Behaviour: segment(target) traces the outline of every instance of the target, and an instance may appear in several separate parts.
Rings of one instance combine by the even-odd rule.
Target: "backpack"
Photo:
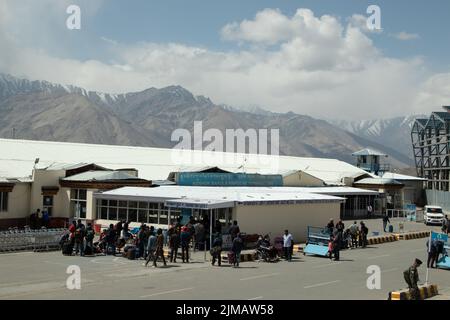
[[[87,231],[86,236],[86,240],[90,241],[94,239],[95,235],[94,230],[90,229],[88,230]]]

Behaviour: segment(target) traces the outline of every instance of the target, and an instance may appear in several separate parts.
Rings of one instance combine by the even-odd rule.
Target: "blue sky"
[[[448,16],[450,9],[450,0],[415,1],[398,0],[384,1],[347,0],[343,1],[330,0],[290,1],[246,0],[247,1],[174,0],[158,1],[138,0],[131,2],[113,0],[106,3],[99,9],[96,15],[84,20],[83,34],[73,34],[81,42],[85,43],[86,38],[106,37],[124,43],[131,43],[139,41],[160,42],[174,42],[220,50],[234,50],[237,44],[223,41],[220,36],[220,29],[229,22],[253,18],[255,13],[265,8],[278,8],[286,15],[293,15],[298,8],[309,8],[317,15],[329,14],[340,18],[343,22],[354,14],[366,15],[368,5],[375,4],[381,7],[383,33],[371,36],[374,43],[388,55],[396,57],[424,56],[432,69],[450,65],[448,54],[450,50],[450,20]],[[401,32],[416,34],[421,38],[412,41],[400,41],[388,35]],[[77,46],[83,47],[77,40],[73,45],[78,57],[88,59],[91,53],[85,50],[76,50]]]
[[[0,50],[3,54],[0,64],[0,71],[22,77],[76,85],[92,90],[115,93],[143,90],[149,87],[163,87],[169,85],[182,85],[195,94],[208,96],[215,102],[241,107],[257,106],[277,112],[293,111],[318,117],[327,117],[364,119],[396,116],[427,112],[449,103],[447,97],[450,90],[450,62],[448,56],[450,48],[450,0],[418,1],[313,0],[303,1],[233,0],[223,1],[201,0],[128,1],[112,0],[3,0],[0,4]],[[375,33],[365,30],[366,9],[371,3],[381,7],[381,32]],[[69,30],[64,26],[68,16],[64,10],[71,3],[81,7],[81,30]]]

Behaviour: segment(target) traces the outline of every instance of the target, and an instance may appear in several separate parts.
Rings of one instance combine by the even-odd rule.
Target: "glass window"
[[[137,202],[133,201],[129,201],[129,205],[128,203],[129,208],[137,208]]]
[[[127,201],[118,201],[119,205],[118,206],[122,208],[127,208]]]
[[[103,219],[107,220],[108,218],[108,208],[104,207],[100,207],[100,218]]]
[[[147,221],[148,217],[147,218],[148,212],[147,210],[139,210],[138,213],[138,222],[145,223],[149,222]]]
[[[135,209],[129,209],[128,214],[128,221],[133,222],[138,222],[138,217],[137,210]]]
[[[148,202],[139,202],[139,208],[143,209],[147,209],[148,207]]]
[[[118,219],[121,220],[127,220],[127,209],[125,208],[119,208],[118,215]]]
[[[110,207],[108,210],[108,219],[111,220],[118,220],[117,215],[117,208],[113,207]]]
[[[159,218],[159,224],[167,224],[168,222],[168,212],[164,210],[161,210]]]
[[[52,216],[53,200],[53,196],[43,196],[43,207],[44,211],[46,210],[49,216]]]
[[[78,192],[79,192],[78,197],[78,199],[82,200],[86,200],[87,198],[87,193],[85,189],[79,189]]]
[[[104,206],[108,206],[108,200],[102,199],[101,201],[101,205]]]
[[[109,206],[112,207],[117,207],[117,200],[109,200]]]
[[[149,212],[149,216],[148,223],[155,224],[159,223],[158,222],[158,211],[156,210],[150,210]]]
[[[8,192],[0,192],[0,211],[8,211]]]

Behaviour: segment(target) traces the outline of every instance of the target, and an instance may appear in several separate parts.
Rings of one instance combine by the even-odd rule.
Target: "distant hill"
[[[280,128],[280,154],[296,156],[322,157],[335,158],[354,163],[351,153],[365,147],[375,148],[390,155],[392,164],[397,167],[406,167],[412,165],[411,154],[407,151],[410,147],[408,125],[398,125],[394,122],[388,126],[362,126],[352,122],[333,123],[294,113],[274,113],[258,108],[246,111],[227,106],[217,105],[204,96],[196,96],[181,86],[171,86],[159,89],[150,88],[143,91],[115,95],[89,91],[73,86],[54,84],[44,81],[31,81],[6,75],[0,74],[0,137],[11,138],[14,132],[16,138],[28,139],[160,147],[172,147],[177,143],[170,141],[171,133],[179,127],[192,131],[194,121],[203,121],[203,129],[216,128],[221,130],[241,128],[245,130],[249,129]],[[402,130],[393,130],[397,126],[401,126]]]

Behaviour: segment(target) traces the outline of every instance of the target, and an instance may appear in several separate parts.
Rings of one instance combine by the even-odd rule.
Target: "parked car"
[[[441,225],[444,219],[444,214],[442,208],[439,206],[426,205],[424,209],[424,223],[427,225],[433,224],[437,225]]]

